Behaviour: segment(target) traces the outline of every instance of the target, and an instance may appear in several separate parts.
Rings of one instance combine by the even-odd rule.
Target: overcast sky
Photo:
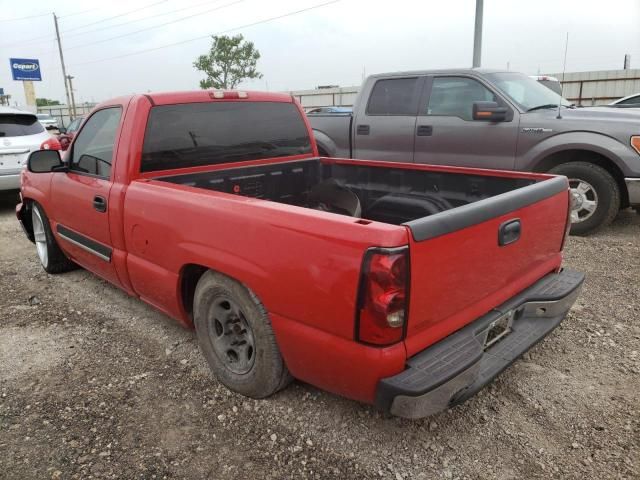
[[[210,44],[209,35],[224,32],[231,34],[241,33],[255,44],[263,56],[257,65],[264,78],[243,84],[242,88],[277,90],[306,89],[325,84],[358,85],[365,74],[389,71],[471,66],[475,0],[400,0],[386,1],[342,0],[279,19],[265,20],[326,3],[330,0],[115,0],[107,2],[103,0],[0,0],[0,85],[20,103],[24,101],[22,85],[10,78],[9,57],[34,58],[40,59],[43,81],[34,83],[37,96],[65,101],[64,88],[51,11],[58,13],[67,69],[73,76],[77,102],[102,100],[119,95],[140,92],[197,89],[202,75],[191,66],[197,56],[207,51]],[[533,1],[485,0],[482,66],[515,70],[531,74],[561,72],[566,32],[569,36],[567,71],[621,69],[625,52],[631,54],[631,65],[640,69],[640,0],[539,0]],[[39,14],[46,15],[20,20],[15,19]],[[149,48],[155,51],[130,55]],[[177,41],[181,44],[160,49]]]

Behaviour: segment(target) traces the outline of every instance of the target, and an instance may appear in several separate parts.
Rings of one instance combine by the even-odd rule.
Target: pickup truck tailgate
[[[410,260],[411,276],[407,333],[405,343],[408,357],[415,354],[478,318],[523,290],[550,272],[559,269],[562,259],[561,248],[566,226],[569,203],[568,183],[565,177],[551,177],[531,185],[460,207],[406,223],[410,231]]]

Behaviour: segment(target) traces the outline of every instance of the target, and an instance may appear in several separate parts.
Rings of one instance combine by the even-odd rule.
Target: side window
[[[495,95],[483,85],[474,79],[461,77],[436,77],[433,81],[431,92],[426,111],[426,115],[454,116],[459,117],[464,120],[472,120],[472,113],[473,103],[477,101],[498,101]]]
[[[114,107],[101,110],[93,114],[87,121],[75,140],[70,159],[70,169],[82,173],[86,173],[106,178],[110,178],[115,137],[120,122],[121,112],[121,107]]]
[[[80,125],[81,121],[79,118],[72,121],[67,128],[67,133],[73,133],[77,131]]]
[[[417,109],[417,91],[419,84],[419,80],[416,76],[415,78],[408,78],[386,79],[377,81],[373,87],[367,107],[366,115],[416,115]]]
[[[640,104],[640,96],[635,96],[623,101],[618,103],[621,105],[631,105]]]

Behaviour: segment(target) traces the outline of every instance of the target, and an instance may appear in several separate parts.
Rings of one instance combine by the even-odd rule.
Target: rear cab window
[[[292,103],[278,102],[256,102],[226,101],[220,102],[194,103],[154,106],[150,113],[144,140],[141,165],[141,171],[146,172],[281,157],[293,156],[312,153],[311,141],[305,124],[296,105]]]
[[[44,127],[39,123],[37,118],[35,115],[23,114],[0,114],[0,137],[18,137],[38,134],[44,132]]]

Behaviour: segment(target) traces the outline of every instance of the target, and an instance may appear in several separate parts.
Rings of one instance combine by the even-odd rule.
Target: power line
[[[96,8],[91,8],[93,9],[89,9],[78,12],[73,13],[64,15],[60,15],[59,18],[65,18],[82,14],[97,10],[99,10]]]
[[[176,9],[149,16],[143,18],[139,18],[116,24],[112,25],[108,25],[85,32],[80,32],[72,33],[66,36],[66,31],[63,30],[62,32],[65,38],[73,37],[90,33],[94,33],[100,31],[112,28],[116,28],[122,26],[143,21],[146,21],[155,18],[168,15],[190,9],[214,3],[218,3],[222,0],[210,0],[205,2]]]
[[[141,7],[116,15],[109,17],[93,22],[64,30],[63,33],[73,31],[108,21],[113,19],[122,17],[127,15],[133,13],[150,8],[163,3],[165,3],[169,0],[160,0],[160,1]]]
[[[67,48],[67,50],[86,47],[96,44],[102,43],[136,34],[158,28],[199,16],[203,14],[213,12],[245,1],[247,0],[237,0],[230,3],[207,10],[176,19],[171,21],[156,25],[108,38],[95,41],[72,46]]]
[[[63,35],[70,31],[74,31],[121,17],[133,13],[156,6],[157,5],[167,2],[169,0],[160,0],[160,1],[150,4],[109,17],[86,24],[70,28],[71,29],[61,30]],[[34,37],[17,42],[0,45],[4,47],[16,45],[28,45],[34,43],[41,43],[44,41],[48,41],[53,38],[51,35],[44,35],[42,36]],[[66,15],[64,17],[76,15],[87,12],[92,10],[87,10]],[[37,15],[30,17],[24,17],[24,19],[38,17],[51,14],[49,14]],[[91,33],[90,31],[88,32],[81,32],[84,33]],[[58,17],[62,18],[63,16]],[[79,33],[75,35],[81,34]]]
[[[299,10],[276,16],[265,19],[255,22],[205,35],[196,37],[173,43],[157,47],[136,51],[121,55],[85,62],[70,65],[74,67],[107,61],[141,54],[188,43],[210,37],[213,35],[218,35],[251,27],[287,17],[288,17],[340,2],[342,0],[332,0],[327,2],[319,4]]]
[[[16,18],[6,19],[0,19],[0,22],[10,22],[26,20],[47,16],[51,15],[52,12],[45,13]],[[72,13],[60,16],[60,18],[78,15],[92,11],[96,10],[95,7],[94,9],[90,9]]]

